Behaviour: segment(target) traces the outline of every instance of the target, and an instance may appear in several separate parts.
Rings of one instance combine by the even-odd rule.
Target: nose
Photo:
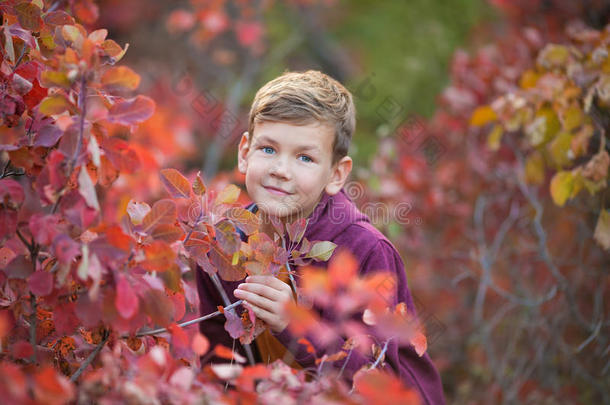
[[[289,180],[291,176],[290,174],[290,170],[288,162],[286,162],[286,158],[281,157],[277,156],[279,157],[275,159],[270,163],[269,170],[269,175],[285,180]]]

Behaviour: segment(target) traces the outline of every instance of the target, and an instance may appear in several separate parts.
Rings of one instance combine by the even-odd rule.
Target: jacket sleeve
[[[425,404],[445,404],[440,377],[427,353],[419,357],[412,346],[398,346],[395,340],[389,340],[385,358],[385,369],[393,371],[406,385],[418,390]],[[400,302],[405,302],[410,312],[415,313],[413,301],[407,286],[405,270],[400,256],[394,247],[387,240],[379,240],[363,257],[359,271],[360,277],[379,271],[389,272],[395,276],[396,283],[380,284],[379,289],[391,288],[395,291],[393,302],[387,304],[393,306]],[[276,334],[276,338],[293,353],[296,361],[306,368],[315,368],[315,357],[306,351],[306,347],[297,343],[300,336],[294,336],[287,327],[282,333]],[[339,369],[344,368],[342,375],[351,383],[354,375],[362,366],[374,362],[373,358],[354,350],[345,360],[335,362],[332,366]],[[307,335],[306,337],[312,344],[316,350],[316,355],[319,359],[324,353],[331,354],[338,352],[341,348],[345,340],[340,335],[332,339],[330,344],[323,345],[317,336]],[[361,313],[353,318],[361,322]],[[325,319],[325,312],[320,315]],[[367,327],[374,335],[374,330]]]

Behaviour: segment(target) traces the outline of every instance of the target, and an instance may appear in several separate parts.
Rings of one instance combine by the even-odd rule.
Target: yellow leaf
[[[536,151],[527,157],[525,164],[525,181],[530,184],[543,184],[545,177],[545,165],[543,156],[540,152]]]
[[[576,128],[580,126],[583,122],[584,115],[582,109],[577,106],[572,106],[562,111],[561,117],[563,122],[563,127],[565,131],[571,131]]]
[[[561,171],[556,173],[553,177],[551,181],[550,188],[551,195],[555,203],[559,206],[563,206],[567,200],[572,194],[574,187],[574,178],[573,174],[569,171]]]
[[[101,82],[105,89],[112,91],[117,90],[134,90],[140,85],[140,76],[131,69],[125,66],[120,66],[111,68],[105,72],[101,79]]]
[[[470,121],[470,125],[475,126],[482,126],[488,123],[497,119],[497,116],[494,110],[490,106],[486,105],[482,106],[476,108],[471,117]]]
[[[550,154],[554,162],[557,167],[564,167],[570,164],[572,155],[571,148],[572,135],[567,132],[562,132],[548,145]]]
[[[239,196],[241,190],[236,186],[230,183],[217,197],[214,204],[232,204],[236,202]]]
[[[499,148],[501,143],[501,139],[503,134],[503,129],[501,125],[495,125],[494,127],[488,136],[487,141],[487,145],[489,149],[493,151],[497,151]]]
[[[536,84],[539,77],[539,75],[535,72],[533,70],[529,69],[524,72],[521,77],[520,82],[520,87],[524,89],[533,88]]]
[[[48,115],[54,115],[63,113],[64,111],[68,111],[75,112],[75,106],[64,95],[58,94],[54,94],[49,96],[42,100],[39,106],[39,110],[41,114]]]
[[[610,210],[602,210],[598,219],[595,229],[594,234],[594,238],[596,242],[606,250],[610,250]]]

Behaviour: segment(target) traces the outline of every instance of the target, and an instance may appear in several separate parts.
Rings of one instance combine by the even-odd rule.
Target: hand
[[[254,275],[246,278],[246,283],[242,283],[234,291],[234,295],[238,298],[244,300],[244,304],[250,308],[256,316],[267,323],[273,332],[278,333],[282,332],[288,324],[288,319],[284,312],[284,307],[287,301],[293,300],[293,292],[289,285],[273,276],[269,275]]]

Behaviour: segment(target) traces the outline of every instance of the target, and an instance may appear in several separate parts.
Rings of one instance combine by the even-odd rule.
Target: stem
[[[178,324],[179,327],[184,327],[207,320],[222,314],[219,310],[214,312],[206,315],[195,319]],[[136,337],[141,337],[145,336],[154,335],[167,332],[167,328],[160,328],[151,331],[143,332],[136,334]],[[241,304],[243,300],[240,300],[224,308],[224,310],[229,310]],[[129,336],[120,336],[123,338],[127,338]]]
[[[107,330],[103,339],[93,351],[81,365],[77,371],[70,377],[70,381],[75,382],[80,376],[83,372],[90,364],[99,353],[108,340],[110,335],[110,334]]]
[[[29,331],[30,335],[30,343],[33,348],[33,353],[30,360],[34,363],[38,362],[37,361],[36,348],[36,340],[37,318],[37,304],[35,295],[31,293],[30,298],[30,302],[32,310],[32,314],[30,320],[30,327]],[[35,262],[34,265],[35,267]]]
[[[72,157],[70,164],[69,174],[68,178],[70,177],[75,166],[81,151],[84,133],[84,125],[86,113],[86,95],[87,91],[85,75],[84,73],[81,79],[81,85],[79,97],[79,107],[81,111],[79,126],[79,133],[76,148]]]
[[[342,375],[348,363],[350,358],[353,351],[353,348],[351,348],[348,353],[344,363],[341,368],[337,378],[339,379]]]
[[[227,309],[232,305],[229,298],[224,290],[220,281],[217,274],[210,274],[208,273],[216,288],[220,294]],[[253,353],[250,344],[242,344],[245,350],[249,361],[251,365],[255,364]],[[235,311],[232,307],[229,311]]]
[[[384,357],[387,350],[388,345],[391,338],[389,338],[385,343],[380,354],[379,355],[376,360],[371,367],[371,369],[375,369],[378,365],[383,357]]]

